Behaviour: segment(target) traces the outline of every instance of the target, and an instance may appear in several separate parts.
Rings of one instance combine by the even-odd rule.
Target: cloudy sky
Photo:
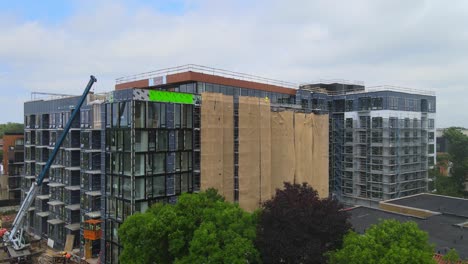
[[[0,1],[0,123],[11,121],[22,122],[23,102],[30,99],[32,91],[80,94],[88,80],[90,74],[94,74],[98,79],[94,92],[112,91],[117,77],[163,68],[192,63],[295,82],[304,82],[323,79],[363,80],[367,86],[390,85],[433,90],[437,93],[438,127],[457,126],[468,126],[468,1],[370,0],[336,1],[268,1],[238,0],[230,1],[208,0],[154,0],[93,1],[83,0],[57,1],[49,0],[24,0],[20,1]]]

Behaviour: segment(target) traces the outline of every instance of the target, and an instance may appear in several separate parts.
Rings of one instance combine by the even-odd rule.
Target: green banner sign
[[[163,102],[172,103],[193,104],[194,102],[194,98],[192,94],[179,93],[173,92],[154,90],[150,90],[149,93],[149,100],[152,101]]]

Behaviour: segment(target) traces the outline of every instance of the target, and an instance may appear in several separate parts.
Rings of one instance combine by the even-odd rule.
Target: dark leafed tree
[[[326,263],[327,259],[325,253],[341,246],[343,236],[352,228],[349,222],[349,214],[345,211],[341,211],[342,207],[336,200],[319,198],[317,192],[305,183],[301,185],[297,184],[284,183],[284,190],[276,190],[275,196],[263,204],[263,209],[259,216],[259,223],[257,227],[257,237],[256,244],[262,256],[264,263]]]

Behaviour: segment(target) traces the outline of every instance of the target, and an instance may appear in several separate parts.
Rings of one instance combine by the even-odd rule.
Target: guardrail
[[[172,74],[191,71],[205,74],[212,75],[240,80],[256,82],[273,85],[284,87],[297,89],[299,85],[295,83],[272,79],[253,75],[220,69],[200,65],[192,64],[185,65],[158,70],[122,77],[116,79],[117,84],[140,80],[152,78]]]

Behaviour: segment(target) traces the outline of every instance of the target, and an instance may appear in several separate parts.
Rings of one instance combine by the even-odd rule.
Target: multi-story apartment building
[[[129,215],[144,211],[156,202],[176,202],[177,196],[184,192],[194,192],[213,187],[229,201],[236,202],[246,210],[253,210],[273,195],[276,188],[281,188],[284,181],[301,183],[307,182],[316,189],[321,197],[328,197],[331,192],[348,203],[357,202],[346,197],[361,193],[360,181],[353,182],[353,193],[344,193],[345,163],[346,135],[353,137],[353,152],[359,150],[360,142],[354,140],[360,137],[361,101],[355,98],[349,111],[341,110],[340,105],[351,105],[349,94],[333,94],[332,90],[316,85],[299,87],[295,84],[193,65],[187,65],[118,79],[115,90],[104,95],[90,95],[71,131],[36,201],[36,206],[31,211],[28,223],[32,231],[54,241],[54,248],[62,249],[66,234],[75,234],[75,247],[81,248],[81,254],[90,249],[96,254],[101,253],[101,260],[107,263],[117,263],[121,249],[117,229]],[[25,102],[26,144],[24,186],[28,186],[41,169],[67,120],[78,96],[51,100]],[[91,219],[101,219],[103,235],[100,241],[93,241],[91,247],[84,237],[85,221]],[[369,134],[375,113],[371,107],[367,113],[369,120]],[[349,118],[353,118],[353,128],[346,132],[345,125]],[[411,134],[412,139],[422,137],[422,129],[417,136]],[[367,97],[380,97],[380,91]],[[356,165],[362,156],[354,155]],[[342,131],[336,128],[336,123],[341,123]],[[336,165],[341,154],[341,166]],[[404,196],[410,192],[399,192]],[[369,160],[378,158],[370,155]],[[421,171],[418,175],[428,176]],[[405,98],[405,92],[400,97]]]
[[[433,92],[385,86],[365,89],[364,85],[356,84],[334,83],[324,84],[308,84],[301,88],[315,94],[326,94],[328,98],[328,109],[330,116],[330,183],[331,193],[346,204],[375,206],[381,201],[410,195],[427,191],[428,167],[435,165],[435,125],[436,99]]]

